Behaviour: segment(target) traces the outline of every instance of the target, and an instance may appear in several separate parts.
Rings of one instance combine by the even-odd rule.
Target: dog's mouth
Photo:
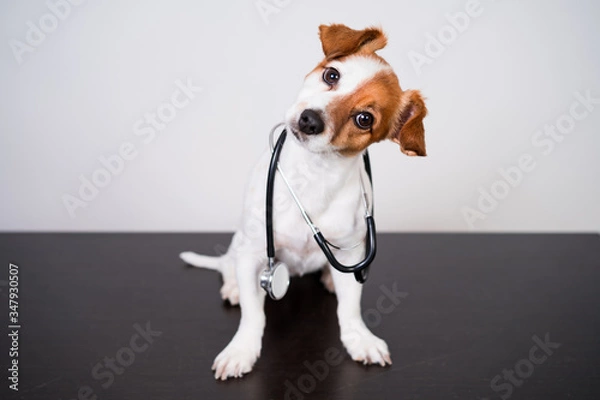
[[[289,132],[291,132],[294,136],[299,142],[303,143],[307,141],[307,136],[300,132],[299,127],[294,124],[289,124],[287,128]]]
[[[298,140],[301,142],[304,142],[306,139],[306,137],[300,133],[299,132],[298,130],[293,128],[294,127],[289,127],[289,129],[291,132],[296,138]]]
[[[286,123],[286,127],[288,134],[292,134],[294,137],[294,141],[307,150],[312,153],[319,153],[330,152],[332,149],[329,140],[328,130],[325,122],[321,120],[322,126],[318,127],[314,133],[302,118],[302,116],[295,116],[288,117]]]

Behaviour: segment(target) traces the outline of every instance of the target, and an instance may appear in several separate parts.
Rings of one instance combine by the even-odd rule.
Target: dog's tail
[[[180,252],[180,258],[185,262],[190,265],[194,267],[205,268],[222,272],[222,256],[215,257],[202,255],[192,252]]]

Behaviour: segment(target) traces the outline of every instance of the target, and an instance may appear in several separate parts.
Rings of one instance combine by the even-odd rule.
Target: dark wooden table
[[[266,301],[267,322],[262,354],[252,373],[241,379],[222,382],[214,380],[210,367],[215,356],[229,342],[239,323],[240,309],[223,303],[219,297],[220,277],[216,272],[186,267],[177,257],[183,249],[215,255],[229,243],[229,234],[0,234],[0,252],[4,266],[0,281],[2,335],[0,339],[1,399],[174,399],[510,399],[600,399],[600,239],[599,235],[379,234],[379,253],[363,293],[363,312],[373,331],[388,342],[394,363],[392,367],[364,366],[350,360],[339,341],[335,297],[324,290],[315,274],[293,279],[288,296],[279,302]],[[9,262],[19,266],[18,393],[9,389],[10,348],[13,343],[8,326]],[[338,351],[343,357],[330,357]]]

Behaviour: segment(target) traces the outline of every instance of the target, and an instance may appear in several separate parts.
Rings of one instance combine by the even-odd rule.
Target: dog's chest
[[[360,174],[363,173],[361,159],[324,159],[303,149],[291,137],[281,153],[280,163],[289,184],[308,215],[329,241],[343,247],[352,246],[365,237],[364,208],[362,201],[360,185]],[[279,171],[275,179],[273,198],[273,228],[276,253],[276,257],[287,264],[293,274],[302,274],[321,268],[327,260],[313,238],[313,233],[304,219],[300,210]],[[251,185],[247,188],[242,230],[247,244],[257,251],[264,251],[265,245],[265,179],[269,165],[270,153],[266,153],[252,173]]]
[[[294,191],[312,221],[323,233],[327,239],[338,245],[346,247],[356,243],[364,236],[364,224],[360,224],[363,212],[360,200],[361,193],[358,180],[348,180],[342,184],[328,176],[314,176],[312,180],[303,180],[290,181]],[[300,210],[289,191],[283,182],[277,182],[280,190],[276,190],[274,221],[274,235],[279,258],[290,266],[293,274],[301,274],[310,272],[320,268],[325,264],[326,260],[323,254],[313,238],[313,233],[304,219]]]

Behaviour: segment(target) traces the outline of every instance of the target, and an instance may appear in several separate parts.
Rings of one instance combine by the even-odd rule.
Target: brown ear
[[[399,113],[397,125],[389,139],[399,144],[402,152],[410,156],[426,156],[423,120],[427,113],[427,110],[422,97],[419,91],[410,90],[404,93],[402,99],[402,106]]]
[[[387,43],[387,38],[381,29],[372,27],[364,30],[358,31],[341,24],[335,24],[331,25],[322,25],[318,28],[324,54],[327,59],[333,59],[345,56],[359,52],[367,52],[372,53],[384,47]]]

